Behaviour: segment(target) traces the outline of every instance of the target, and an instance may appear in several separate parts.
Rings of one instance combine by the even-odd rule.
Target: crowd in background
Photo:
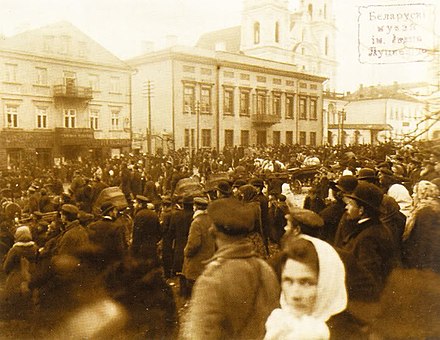
[[[25,321],[28,333],[40,338],[96,338],[112,336],[118,338],[253,338],[284,339],[296,334],[299,338],[368,338],[374,331],[385,337],[395,335],[397,328],[403,337],[439,336],[439,331],[431,320],[440,309],[435,303],[440,272],[440,148],[426,142],[402,146],[392,143],[343,147],[278,146],[214,149],[191,152],[183,149],[164,155],[125,154],[113,159],[70,161],[56,167],[42,168],[23,163],[20,167],[3,171],[0,177],[0,255],[2,262],[0,301],[3,320],[11,325],[13,320]],[[296,302],[287,283],[293,284],[299,266],[307,269],[307,288],[316,288],[314,297]],[[301,183],[304,188],[301,196],[293,190],[293,173],[311,171],[312,175]],[[412,304],[400,319],[389,313],[391,309],[408,301]],[[9,329],[16,337],[27,333],[23,329]],[[402,295],[397,302],[389,297],[397,292]],[[409,291],[420,290],[417,302]],[[121,196],[110,196],[103,200],[106,191]],[[336,297],[331,304],[326,293]],[[245,309],[245,304],[258,307]]]

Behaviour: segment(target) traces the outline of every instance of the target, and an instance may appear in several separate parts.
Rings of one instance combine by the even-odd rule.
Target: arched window
[[[275,42],[278,43],[279,43],[279,22],[276,22],[275,25]]]
[[[324,53],[327,57],[328,53],[328,46],[329,48],[328,43],[328,38],[326,35],[324,42]]]
[[[311,19],[313,18],[313,6],[314,5],[310,4],[308,6],[308,13]]]
[[[254,44],[259,44],[260,42],[260,26],[259,22],[255,22],[254,25]]]

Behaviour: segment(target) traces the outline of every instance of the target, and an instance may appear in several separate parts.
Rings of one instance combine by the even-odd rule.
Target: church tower
[[[244,5],[243,7],[241,31],[241,50],[244,54],[266,59],[282,62],[289,62],[289,33],[290,29],[289,25],[289,21],[290,14],[288,8],[288,0],[243,0]]]

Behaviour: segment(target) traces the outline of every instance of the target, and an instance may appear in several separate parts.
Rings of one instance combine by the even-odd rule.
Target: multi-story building
[[[128,61],[133,69],[132,83],[133,95],[133,126],[136,131],[150,128],[145,122],[150,122],[153,150],[164,146],[164,141],[171,135],[173,144],[168,147],[195,149],[214,147],[221,149],[226,146],[234,146],[290,144],[317,145],[322,143],[323,128],[322,111],[322,88],[325,78],[296,71],[293,65],[228,52],[175,46],[167,49],[143,55]]]
[[[131,147],[130,130],[131,107],[130,70],[127,65],[69,23],[61,22],[56,24],[23,33],[0,41],[0,63],[2,70],[0,85],[0,168],[13,167],[25,159],[35,161],[47,166],[68,160],[92,156],[96,157],[116,154]]]
[[[365,87],[361,86],[359,90],[354,93],[349,95],[344,98],[347,104],[344,105],[343,110],[328,115],[328,124],[329,136],[331,136],[330,143],[335,144],[358,144],[383,142],[392,140],[397,141],[402,141],[414,139],[421,140],[430,138],[428,122],[426,119],[427,110],[426,103],[404,93],[406,88],[404,84],[402,85],[396,83],[389,86],[375,86]]]

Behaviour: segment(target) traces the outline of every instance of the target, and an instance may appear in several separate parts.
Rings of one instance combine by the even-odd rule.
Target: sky
[[[167,36],[176,36],[179,44],[193,46],[203,33],[224,28],[240,25],[242,5],[242,1],[238,0],[107,0],[0,0],[0,33],[6,36],[11,36],[29,29],[37,28],[63,20],[68,21],[121,59],[126,59],[141,54],[147,41],[153,42],[155,50],[165,47]],[[365,85],[388,84],[395,82],[423,81],[426,77],[426,62],[382,65],[372,64],[360,64],[358,56],[358,28],[359,6],[388,3],[393,4],[407,2],[411,0],[333,0],[334,9],[338,31],[336,46],[339,66],[338,89],[343,92],[357,88],[361,83]],[[421,0],[415,2],[431,2],[437,4],[437,18],[439,15],[439,7],[438,0]],[[291,0],[289,4],[291,8],[295,8],[295,0]]]

